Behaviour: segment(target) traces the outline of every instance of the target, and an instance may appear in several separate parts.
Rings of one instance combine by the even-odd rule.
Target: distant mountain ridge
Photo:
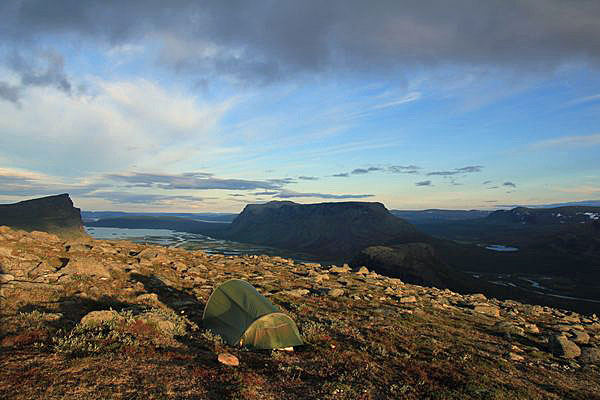
[[[80,212],[79,208],[74,207],[73,203],[68,194],[60,194],[41,198],[23,201],[12,204],[4,204],[0,205],[0,226],[5,225],[17,229],[21,229],[27,231],[32,231],[36,230],[55,234],[65,237],[72,237],[85,236]]]
[[[492,213],[486,218],[488,222],[509,224],[514,223],[544,225],[562,224],[583,223],[600,220],[600,207],[584,206],[564,206],[553,208],[533,208],[519,207],[509,210],[499,210]]]

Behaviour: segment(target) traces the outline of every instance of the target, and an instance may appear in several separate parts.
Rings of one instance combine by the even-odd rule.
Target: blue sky
[[[516,204],[528,205],[600,199],[600,7],[594,2],[526,1],[509,7],[505,1],[479,3],[464,0],[444,12],[443,1],[419,2],[310,2],[203,3],[180,1],[167,8],[160,2],[106,2],[99,6],[68,2],[8,1],[0,8],[0,202],[10,202],[68,191],[78,207],[88,210],[164,211],[239,211],[247,204],[281,199],[309,203],[325,201],[379,201],[393,209],[453,208],[493,208]]]

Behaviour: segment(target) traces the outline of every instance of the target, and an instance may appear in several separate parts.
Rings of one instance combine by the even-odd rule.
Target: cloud
[[[85,179],[79,179],[79,183],[71,180],[68,184],[58,178],[30,171],[10,168],[0,168],[0,195],[29,197],[30,196],[40,196],[53,195],[63,193],[68,193],[74,195],[78,195],[90,193],[94,191],[108,187],[109,185],[103,182],[95,182]]]
[[[503,186],[509,187],[516,188],[517,185],[515,183],[508,181],[503,183]]]
[[[203,198],[192,196],[166,195],[154,194],[144,194],[124,192],[114,191],[100,191],[82,195],[79,197],[96,198],[107,200],[114,204],[142,204],[147,206],[154,205],[160,205],[167,206],[175,204],[179,202],[194,203],[202,202]]]
[[[212,174],[203,173],[165,174],[154,174],[133,172],[128,174],[112,174],[106,175],[106,178],[116,181],[122,181],[135,184],[143,184],[167,190],[179,189],[192,190],[208,190],[213,189],[236,190],[278,189],[284,184],[289,182],[286,179],[273,181],[261,181],[238,179],[222,179],[212,177]]]
[[[593,146],[600,145],[600,133],[596,134],[577,136],[565,136],[541,141],[531,144],[529,148],[537,149],[553,147],[560,147],[583,146]]]
[[[357,168],[350,172],[350,174],[357,175],[370,173],[371,172],[380,171],[383,169],[376,167],[371,167],[367,168]]]
[[[17,86],[9,84],[10,83],[0,81],[0,98],[5,100],[16,104],[19,102],[20,94],[20,88]]]
[[[293,191],[285,190],[281,190],[278,194],[273,197],[280,198],[300,198],[307,197],[325,199],[358,199],[372,197],[375,195],[369,194],[346,194],[338,195],[334,194],[314,193],[302,193]]]
[[[340,173],[332,175],[334,177],[349,177],[349,173]]]
[[[594,1],[570,2],[559,0],[507,2],[503,0],[478,1],[456,0],[450,10],[444,0],[424,2],[384,2],[375,7],[361,0],[348,0],[289,2],[273,4],[269,2],[198,2],[190,0],[177,1],[177,6],[158,1],[88,2],[31,0],[16,2],[5,1],[0,4],[0,23],[3,41],[18,41],[19,45],[63,35],[85,41],[97,41],[115,48],[151,38],[160,44],[158,61],[167,68],[208,78],[215,74],[259,83],[309,73],[341,70],[373,75],[410,66],[435,65],[470,65],[514,67],[551,68],[571,59],[598,60],[600,44],[600,4]]]
[[[305,180],[312,181],[319,180],[319,178],[318,177],[310,176],[300,176],[297,178],[301,180]]]
[[[393,165],[388,168],[389,172],[396,173],[400,173],[413,174],[418,173],[418,171],[422,168],[414,165],[400,166],[402,165]]]
[[[253,193],[253,195],[258,196],[262,196],[262,195],[266,196],[271,195],[275,195],[279,193],[280,192],[274,191],[264,191],[262,192],[257,192]]]
[[[39,52],[35,52],[29,56],[25,56],[19,52],[14,52],[9,58],[8,66],[20,76],[22,86],[52,86],[67,93],[71,93],[72,85],[64,71],[64,59],[62,55],[55,51],[51,50],[46,50]]]
[[[459,174],[481,172],[483,166],[477,165],[473,166],[468,166],[460,168],[456,168],[452,170],[448,171],[438,171],[430,172],[425,175],[430,176],[451,176]]]
[[[421,94],[417,92],[412,92],[400,98],[389,101],[385,103],[377,104],[371,108],[377,110],[379,109],[383,109],[397,106],[415,101],[421,98]]]
[[[486,188],[489,190],[492,189],[497,189],[500,187],[498,186],[494,186]]]
[[[414,184],[417,186],[433,186],[431,180],[427,180],[423,181],[417,182]]]
[[[491,180],[487,180],[483,182],[483,185],[486,185],[492,183],[492,181]]]
[[[38,170],[45,169],[48,173],[56,175],[86,175],[103,171],[128,170],[134,165],[145,168],[161,165],[161,167],[188,159],[197,159],[200,153],[205,160],[216,156],[215,147],[217,128],[221,119],[236,100],[232,98],[213,103],[205,103],[196,97],[172,88],[162,87],[158,83],[142,79],[126,82],[94,79],[92,84],[96,93],[93,97],[66,93],[53,86],[30,86],[20,90],[20,108],[10,102],[0,101],[0,156],[11,165]]]

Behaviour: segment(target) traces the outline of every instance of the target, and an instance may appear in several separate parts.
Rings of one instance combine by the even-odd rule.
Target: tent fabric
[[[231,345],[241,344],[247,347],[265,349],[283,348],[303,344],[302,340],[294,321],[288,316],[282,313],[267,299],[256,291],[254,287],[244,280],[234,279],[221,284],[213,291],[206,305],[203,316],[204,327],[209,329],[223,337],[225,341]]]

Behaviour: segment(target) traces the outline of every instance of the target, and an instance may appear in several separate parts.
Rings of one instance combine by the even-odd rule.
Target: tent
[[[222,337],[229,345],[239,345],[257,349],[273,349],[290,347],[303,344],[297,326],[289,316],[281,312],[267,299],[263,296],[251,285],[244,280],[234,279],[225,282],[216,288],[210,296],[203,313],[203,325]]]

